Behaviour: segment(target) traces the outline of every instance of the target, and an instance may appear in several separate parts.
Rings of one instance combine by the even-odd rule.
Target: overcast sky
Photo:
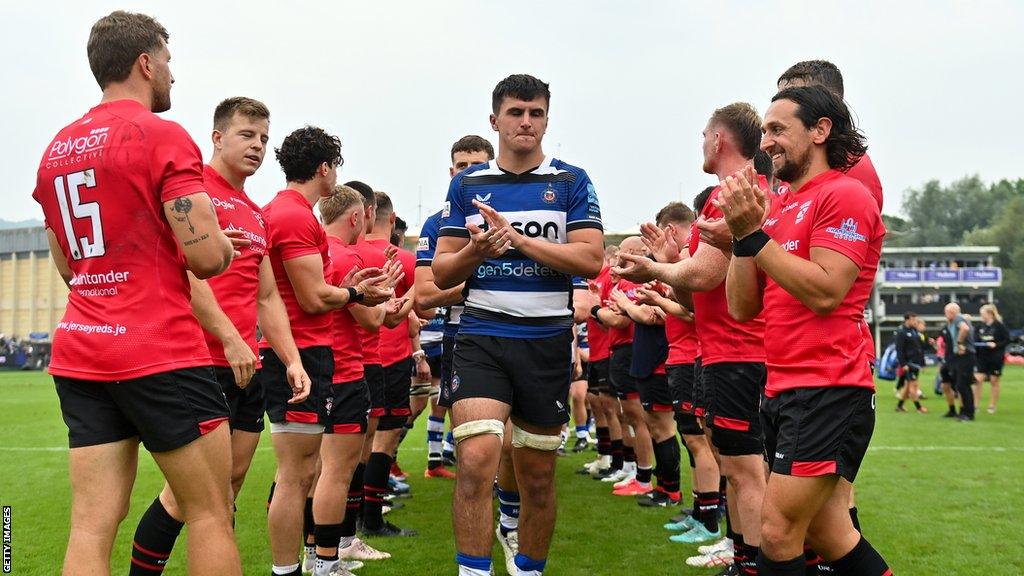
[[[0,143],[6,181],[0,218],[15,220],[42,217],[31,197],[40,156],[54,133],[97,103],[101,95],[89,71],[85,48],[90,26],[97,18],[119,8],[154,14],[170,31],[173,74],[172,109],[163,116],[183,124],[209,158],[212,109],[223,97],[243,95],[262,99],[271,109],[271,146],[301,124],[316,124],[342,137],[345,160],[341,180],[360,179],[393,196],[399,213],[413,226],[439,206],[447,189],[450,144],[473,132],[497,142],[488,124],[491,91],[497,81],[511,73],[532,73],[551,84],[552,98],[545,152],[586,169],[596,186],[608,230],[622,229],[647,220],[668,200],[689,201],[714,178],[701,173],[700,133],[713,109],[735,101],[748,101],[764,113],[780,73],[797,60],[821,58],[836,62],[845,76],[847,98],[858,117],[885,190],[886,213],[899,213],[904,190],[935,177],[945,182],[976,172],[987,181],[1024,176],[1022,94],[1024,90],[1024,2],[701,2],[545,1],[409,2],[132,1],[4,2],[0,39],[4,54],[2,102],[7,136]],[[283,186],[283,176],[271,152],[246,188],[262,204]]]

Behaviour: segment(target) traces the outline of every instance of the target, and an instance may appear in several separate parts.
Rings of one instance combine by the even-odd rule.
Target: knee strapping
[[[556,451],[561,444],[561,439],[559,435],[545,435],[532,433],[522,429],[513,423],[512,426],[512,446],[515,448],[530,448],[545,451]]]
[[[451,431],[454,439],[457,444],[466,439],[475,436],[485,434],[495,434],[499,439],[503,439],[504,433],[504,424],[501,420],[488,419],[486,420],[477,420],[464,423],[456,427]]]

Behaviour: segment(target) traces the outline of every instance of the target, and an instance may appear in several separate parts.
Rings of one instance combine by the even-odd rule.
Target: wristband
[[[355,303],[362,302],[364,298],[365,294],[358,292],[355,288],[351,287],[347,287],[346,289],[348,292],[348,303]]]
[[[755,257],[771,239],[770,236],[761,229],[759,229],[741,239],[734,239],[732,245],[732,252],[734,256],[741,257]]]
[[[598,323],[603,325],[603,321],[599,317],[598,312],[602,307],[599,305],[594,305],[590,310],[590,314],[593,319]]]
[[[422,349],[421,350],[417,350],[413,352],[412,357],[415,361],[417,361],[422,358],[425,358],[426,354]]]

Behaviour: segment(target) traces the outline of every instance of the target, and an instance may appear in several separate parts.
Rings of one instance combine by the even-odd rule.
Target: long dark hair
[[[798,105],[796,115],[807,129],[814,127],[821,118],[829,118],[832,124],[830,133],[825,143],[828,163],[831,168],[844,172],[854,165],[865,155],[867,148],[865,137],[854,124],[848,107],[837,95],[820,86],[809,86],[788,88],[779,92],[772,98],[772,102],[783,99],[790,100]]]

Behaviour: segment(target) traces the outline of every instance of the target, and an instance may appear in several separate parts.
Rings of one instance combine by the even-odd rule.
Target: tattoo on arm
[[[174,201],[172,210],[175,212],[174,216],[177,221],[186,223],[189,227],[190,232],[194,234],[195,230],[194,226],[190,222],[189,214],[192,210],[193,204],[191,200],[187,198],[179,198]]]
[[[198,238],[187,240],[183,243],[186,246],[190,246],[198,243],[208,238],[209,236],[208,234],[204,234]]]

